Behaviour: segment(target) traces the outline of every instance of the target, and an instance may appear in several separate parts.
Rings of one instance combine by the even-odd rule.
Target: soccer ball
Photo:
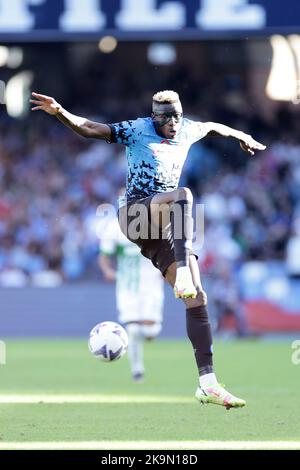
[[[110,362],[118,360],[126,353],[128,345],[128,338],[126,330],[122,326],[117,323],[109,321],[105,321],[96,325],[91,331],[88,343],[89,349],[93,356],[105,362]]]

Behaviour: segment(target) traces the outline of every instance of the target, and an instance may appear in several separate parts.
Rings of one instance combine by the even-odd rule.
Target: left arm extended
[[[241,131],[232,128],[222,124],[211,122],[199,123],[205,131],[205,135],[219,135],[227,137],[232,137],[237,139],[240,143],[241,148],[250,155],[254,155],[256,150],[263,150],[267,147],[260,143],[255,140],[249,135]]]

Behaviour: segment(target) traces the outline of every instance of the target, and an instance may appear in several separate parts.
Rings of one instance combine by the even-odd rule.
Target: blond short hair
[[[166,104],[173,103],[181,101],[180,100],[178,93],[174,91],[170,90],[164,90],[158,92],[153,95],[153,102],[161,104]]]

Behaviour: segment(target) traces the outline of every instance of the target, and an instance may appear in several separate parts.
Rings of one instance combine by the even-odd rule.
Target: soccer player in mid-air
[[[199,385],[196,391],[196,398],[202,403],[211,403],[224,406],[228,409],[242,407],[246,404],[244,400],[234,396],[218,383],[213,367],[212,338],[207,309],[207,297],[201,283],[198,263],[192,249],[193,226],[192,209],[193,200],[191,191],[187,188],[178,186],[181,171],[189,149],[192,144],[208,135],[219,135],[237,139],[242,149],[250,155],[254,155],[255,150],[264,150],[265,146],[254,140],[251,136],[222,124],[211,122],[198,122],[183,118],[182,107],[178,94],[174,91],[166,90],[154,94],[152,102],[152,112],[150,117],[112,124],[103,124],[73,115],[67,111],[52,97],[34,93],[31,101],[34,106],[32,110],[42,110],[57,117],[60,121],[83,137],[102,139],[110,143],[125,144],[128,166],[126,198],[119,202],[119,222],[122,230],[128,238],[139,246],[143,255],[150,259],[155,267],[159,269],[169,283],[174,288],[175,296],[183,299],[186,309],[187,334],[192,344],[199,373]]]
[[[128,355],[132,377],[135,382],[143,382],[145,371],[143,355],[144,340],[154,340],[160,332],[162,327],[162,315],[164,295],[164,281],[160,272],[154,268],[149,260],[141,254],[137,245],[128,240],[120,229],[117,217],[110,217],[106,224],[100,242],[99,266],[105,278],[108,282],[116,281],[116,301],[118,313],[118,321],[124,325],[128,334]],[[113,260],[116,256],[116,267],[114,267]]]

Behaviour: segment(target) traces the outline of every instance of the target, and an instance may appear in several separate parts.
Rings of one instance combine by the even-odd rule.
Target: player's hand
[[[115,270],[111,269],[106,269],[103,273],[106,282],[112,282],[116,281],[116,274]]]
[[[41,110],[47,113],[52,115],[56,115],[59,111],[61,109],[61,105],[52,97],[32,92],[32,95],[34,99],[30,99],[30,102],[35,105],[32,109],[32,111]]]
[[[241,138],[239,138],[240,146],[242,149],[250,155],[253,156],[256,150],[265,150],[266,146],[260,143],[255,140],[249,135],[243,133]]]

